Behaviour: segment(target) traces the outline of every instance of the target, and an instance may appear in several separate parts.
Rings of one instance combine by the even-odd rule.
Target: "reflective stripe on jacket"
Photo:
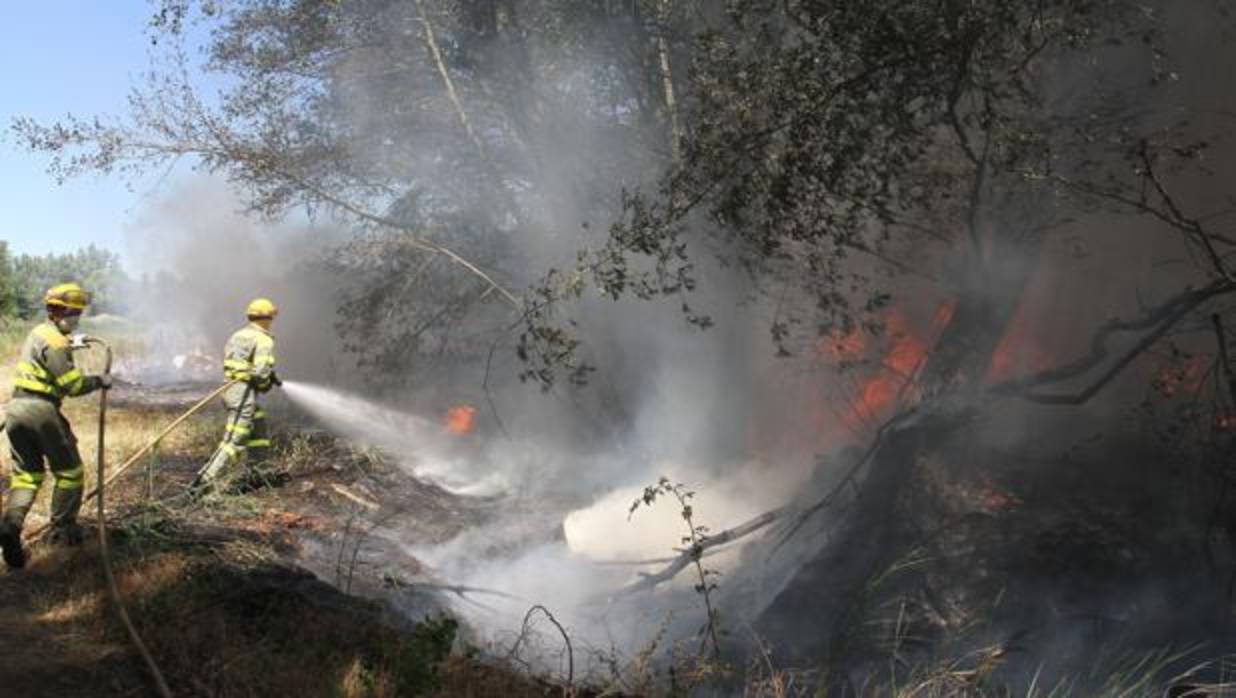
[[[239,380],[249,383],[259,390],[269,389],[275,368],[274,339],[270,333],[255,324],[250,324],[233,334],[225,346],[223,367],[225,380]]]
[[[15,371],[14,387],[33,393],[44,394],[57,401],[67,396],[80,396],[98,388],[99,382],[96,377],[86,377],[75,367],[69,340],[64,334],[49,321],[35,327],[27,337],[23,345]]]

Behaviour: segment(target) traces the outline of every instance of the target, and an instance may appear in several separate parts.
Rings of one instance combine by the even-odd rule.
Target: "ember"
[[[1236,430],[1236,412],[1229,410],[1225,410],[1216,414],[1214,418],[1214,429],[1222,431],[1229,431]]]
[[[1207,365],[1202,356],[1192,355],[1175,357],[1156,371],[1151,380],[1152,387],[1162,396],[1168,398],[1175,397],[1178,393],[1195,394],[1201,390],[1207,376],[1208,370]]]
[[[980,490],[980,496],[982,507],[989,513],[993,513],[997,511],[1006,510],[1014,508],[1021,504],[1021,500],[1014,495],[991,488]]]

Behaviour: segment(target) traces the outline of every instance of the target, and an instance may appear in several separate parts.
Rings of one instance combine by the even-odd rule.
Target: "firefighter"
[[[82,396],[97,390],[111,388],[110,376],[85,376],[75,367],[72,351],[76,346],[70,339],[91,297],[78,284],[66,283],[48,289],[44,300],[49,320],[34,328],[26,338],[16,367],[12,400],[8,403],[6,432],[10,443],[13,465],[10,477],[8,499],[0,526],[0,545],[5,563],[11,568],[23,568],[26,558],[21,542],[21,529],[45,476],[45,462],[50,468],[54,482],[51,502],[51,541],[74,546],[82,540],[82,532],[77,519],[82,502],[83,464],[71,426],[59,410],[62,398]]]
[[[223,438],[219,446],[194,483],[194,490],[210,487],[225,467],[232,463],[243,460],[247,453],[252,461],[263,461],[271,443],[264,413],[259,404],[258,397],[281,383],[275,372],[274,339],[270,329],[278,311],[273,302],[263,297],[249,303],[246,313],[249,324],[232,335],[225,346],[223,367],[225,379],[239,381],[224,392],[223,396],[228,416]]]

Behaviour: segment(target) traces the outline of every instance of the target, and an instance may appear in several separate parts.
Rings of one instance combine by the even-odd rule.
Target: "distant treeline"
[[[0,241],[0,317],[29,319],[43,313],[43,295],[49,287],[68,281],[75,281],[93,293],[92,313],[118,313],[123,310],[121,292],[129,282],[120,265],[119,255],[92,245],[70,253],[40,255],[12,255],[6,241]]]

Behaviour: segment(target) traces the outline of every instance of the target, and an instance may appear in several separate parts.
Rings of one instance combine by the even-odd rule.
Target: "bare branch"
[[[670,142],[671,160],[675,166],[679,164],[681,157],[681,145],[682,133],[678,115],[673,78],[670,61],[670,49],[667,35],[671,9],[671,0],[659,0],[658,8],[659,22],[657,41],[657,51],[666,111],[670,127]]]
[[[488,161],[484,145],[477,135],[471,123],[460,99],[455,85],[447,69],[438,45],[433,27],[426,13],[423,0],[417,0],[416,3],[419,20],[423,26],[428,49],[446,89],[447,95],[455,109],[461,124],[467,136],[477,150],[478,154],[483,161]]]
[[[1117,185],[1104,186],[1093,182],[1073,179],[1059,175],[1048,175],[1046,179],[1082,195],[1114,203],[1138,213],[1146,214],[1183,233],[1187,242],[1191,242],[1204,250],[1214,272],[1221,278],[1236,282],[1215,246],[1216,242],[1231,245],[1236,244],[1236,240],[1206,229],[1201,219],[1186,215],[1176,200],[1170,193],[1160,174],[1156,171],[1154,159],[1147,143],[1143,140],[1138,147],[1139,174],[1144,184],[1149,184],[1162,206],[1154,204],[1144,189],[1135,193]]]
[[[1174,199],[1168,192],[1165,185],[1155,169],[1147,144],[1143,140],[1138,151],[1144,168],[1144,176],[1152,183],[1175,223],[1175,227],[1192,236],[1205,250],[1219,276],[1231,281],[1232,277],[1215,248],[1210,236],[1204,229],[1199,221],[1184,214]]]
[[[1190,289],[1173,297],[1141,318],[1134,320],[1113,319],[1104,324],[1094,336],[1090,351],[1087,355],[1065,365],[1039,372],[1027,377],[998,384],[988,389],[994,394],[1015,395],[1040,404],[1076,405],[1086,402],[1122,371],[1139,355],[1151,346],[1187,315],[1205,302],[1215,297],[1236,291],[1236,284],[1222,278],[1201,289]],[[1109,356],[1108,341],[1113,334],[1134,331],[1151,330],[1091,384],[1079,392],[1070,394],[1048,394],[1031,392],[1033,388],[1080,377],[1103,363]]]
[[[468,260],[446,247],[418,236],[418,231],[411,227],[398,221],[368,211],[358,205],[334,195],[311,183],[282,170],[271,169],[270,171],[305,189],[320,199],[354,215],[364,220],[414,235],[408,242],[425,251],[445,256],[454,263],[464,268],[481,279],[492,289],[497,292],[511,305],[518,310],[523,308],[523,303],[509,291],[494,280],[490,275]]]
[[[788,511],[788,507],[781,507],[761,514],[740,525],[711,536],[685,550],[672,561],[665,569],[653,574],[641,573],[641,580],[617,591],[615,597],[623,597],[642,591],[649,590],[661,583],[673,579],[677,574],[691,565],[707,550],[735,541],[759,530],[774,522]]]
[[[529,623],[533,614],[539,610],[556,627],[564,641],[568,659],[568,667],[567,684],[568,692],[573,684],[574,668],[573,647],[570,637],[564,628],[549,610],[545,606],[539,604],[531,606],[526,613],[521,626],[521,631],[514,644],[508,654],[508,658],[515,658],[519,648],[526,636]]]

